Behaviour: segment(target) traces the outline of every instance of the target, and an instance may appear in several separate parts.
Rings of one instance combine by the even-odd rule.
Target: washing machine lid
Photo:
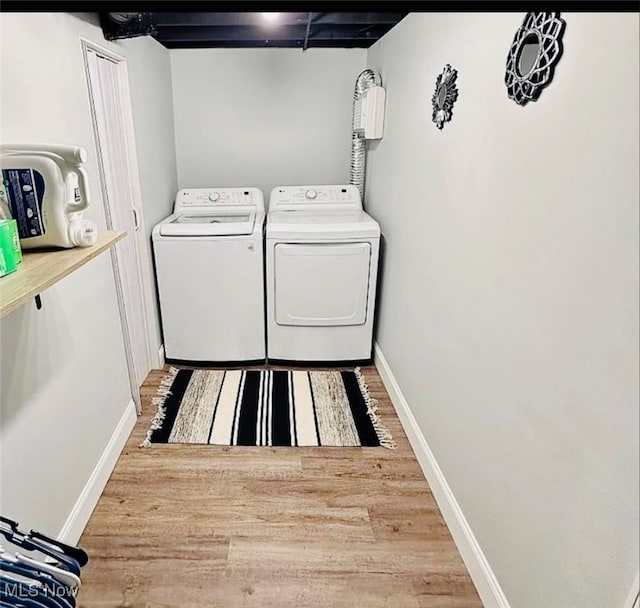
[[[255,211],[244,210],[236,212],[231,211],[215,213],[184,213],[171,216],[160,225],[160,235],[165,236],[221,236],[248,235],[253,232],[255,220]]]
[[[363,211],[352,211],[319,212],[309,211],[273,211],[268,214],[266,233],[267,238],[297,241],[306,240],[362,239],[380,237],[380,226],[373,218]]]

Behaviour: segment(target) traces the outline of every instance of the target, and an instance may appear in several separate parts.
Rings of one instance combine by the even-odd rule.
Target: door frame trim
[[[80,41],[93,129],[95,135],[97,127],[92,94],[88,61],[88,52],[92,51],[108,58],[117,65],[125,130],[126,151],[128,159],[132,201],[139,219],[140,228],[134,232],[136,252],[138,259],[138,280],[141,290],[145,340],[146,368],[152,369],[157,356],[152,340],[153,333],[149,323],[155,318],[153,306],[153,291],[151,283],[150,254],[150,246],[146,239],[143,207],[138,165],[130,87],[129,83],[127,58],[93,41],[81,36]],[[115,253],[112,249],[112,263],[114,274],[118,273]],[[116,288],[120,301],[124,301],[121,287],[116,280]],[[128,353],[127,364],[130,373],[134,373],[130,359],[133,353]],[[134,394],[137,414],[140,414],[141,404]],[[107,211],[105,206],[105,216]],[[127,345],[125,340],[125,350]]]

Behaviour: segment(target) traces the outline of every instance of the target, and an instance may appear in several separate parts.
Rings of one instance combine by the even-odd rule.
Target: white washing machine
[[[177,193],[173,214],[155,226],[152,233],[166,359],[205,362],[265,360],[263,233],[265,213],[262,192],[255,188],[183,189]]]
[[[379,250],[380,228],[377,222],[363,210],[358,188],[352,185],[324,185],[275,187],[271,192],[266,229],[267,355],[269,359],[305,362],[371,360]]]

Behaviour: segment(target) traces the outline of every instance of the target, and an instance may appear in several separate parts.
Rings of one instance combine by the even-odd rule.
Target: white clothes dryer
[[[377,222],[363,210],[358,188],[352,185],[322,185],[318,186],[281,186],[271,191],[266,228],[267,359],[307,362],[366,361],[371,360],[379,252],[380,228]]]
[[[266,356],[264,310],[263,232],[265,215],[262,191],[255,188],[200,188],[182,190],[177,193],[173,214],[154,227],[152,236],[166,359],[202,362],[232,362],[264,360]]]

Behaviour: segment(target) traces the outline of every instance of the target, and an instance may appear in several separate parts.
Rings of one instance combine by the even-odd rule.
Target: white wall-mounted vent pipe
[[[366,69],[360,73],[355,82],[353,101],[352,126],[352,143],[350,177],[350,183],[357,186],[359,190],[361,198],[364,204],[364,190],[366,166],[366,140],[357,133],[355,128],[356,120],[356,108],[357,102],[364,94],[366,90],[374,86],[381,86],[382,81],[380,75],[370,69]]]

